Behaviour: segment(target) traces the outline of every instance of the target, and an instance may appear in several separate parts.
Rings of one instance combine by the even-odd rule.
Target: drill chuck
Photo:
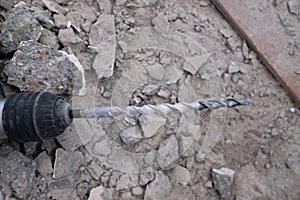
[[[48,92],[37,92],[33,93],[29,92],[25,93],[15,94],[7,98],[0,101],[0,114],[1,119],[0,128],[0,135],[5,135],[10,139],[19,142],[32,142],[50,139],[55,137],[63,133],[67,127],[71,124],[72,120],[69,113],[70,113],[71,108],[70,104],[66,103],[62,98]]]

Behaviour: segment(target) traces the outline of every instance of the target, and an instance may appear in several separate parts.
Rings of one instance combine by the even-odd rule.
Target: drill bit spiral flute
[[[0,100],[0,138],[8,138],[20,142],[31,142],[49,139],[56,137],[64,132],[67,127],[71,124],[73,118],[96,118],[115,117],[121,115],[126,115],[133,117],[140,115],[149,115],[154,114],[165,115],[171,112],[175,112],[182,113],[188,110],[200,111],[204,109],[213,110],[223,107],[228,108],[233,108],[237,106],[246,106],[250,105],[250,100],[246,99],[240,99],[230,98],[222,100],[202,100],[192,103],[186,103],[182,102],[175,104],[145,105],[141,107],[131,106],[125,108],[113,107],[100,107],[77,110],[73,110],[70,105],[60,97],[48,92],[38,92],[32,93],[22,93],[13,95],[5,99]]]

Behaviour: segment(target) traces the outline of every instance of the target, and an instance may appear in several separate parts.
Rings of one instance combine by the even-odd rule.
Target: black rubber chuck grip
[[[69,104],[65,102],[62,98],[48,92],[36,92],[34,93],[22,93],[13,95],[9,97],[5,102],[2,115],[2,119],[3,127],[8,138],[15,141],[22,142],[33,142],[50,139],[56,137],[64,132],[67,127],[71,124],[72,120],[69,115],[70,110],[71,108]]]

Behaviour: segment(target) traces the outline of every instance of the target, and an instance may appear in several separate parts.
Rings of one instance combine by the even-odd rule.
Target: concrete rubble
[[[145,115],[138,118],[140,125],[142,129],[143,134],[143,138],[149,138],[157,134],[159,130],[161,130],[166,122],[166,118],[158,115],[145,116]]]
[[[55,13],[66,14],[69,10],[52,1],[46,0],[42,0],[43,4],[51,11]]]
[[[131,127],[122,131],[120,134],[120,137],[122,141],[126,144],[133,144],[137,143],[142,140],[143,136],[142,134],[142,130],[138,127],[136,126],[132,126],[134,127]]]
[[[73,49],[78,51],[82,49],[84,45],[84,43],[82,39],[76,34],[75,33],[72,28],[69,28],[65,29],[60,29],[58,34],[58,38],[59,40],[64,46],[73,48]]]
[[[162,199],[166,198],[169,193],[171,192],[172,186],[172,185],[168,176],[166,175],[161,171],[157,171],[155,174],[155,178],[152,182],[147,185],[145,192],[144,200],[153,200]]]
[[[140,174],[139,183],[142,187],[143,186],[147,184],[155,178],[155,173],[152,167],[148,167],[141,169]]]
[[[90,44],[98,53],[95,58],[93,63],[93,67],[95,70],[97,74],[99,79],[103,78],[107,78],[113,75],[113,71],[115,58],[115,50],[116,44],[114,24],[114,16],[110,15],[100,15],[97,20],[91,27],[90,35],[89,38],[89,42]]]
[[[51,28],[52,30],[55,26],[54,22],[45,15],[43,14],[38,14],[34,16],[35,18],[40,24],[41,25],[47,29],[51,30]]]
[[[60,52],[38,43],[34,41],[25,41],[21,42],[10,64],[7,65],[4,69],[4,73],[8,78],[7,82],[11,85],[18,87],[22,92],[26,91],[30,91],[32,92],[41,90],[51,92],[57,94],[72,94],[72,90],[76,75],[79,71],[78,70],[73,63],[69,61],[69,59]]]
[[[55,157],[54,170],[53,174],[53,178],[58,179],[71,175],[76,172],[83,163],[84,161],[84,157],[81,152],[77,151],[73,152],[67,152],[62,149],[57,149],[56,152]]]
[[[190,181],[191,177],[190,176],[190,171],[187,169],[178,165],[179,166],[176,166],[173,170],[172,174],[175,179],[176,183],[183,185],[184,187],[188,185]]]
[[[25,41],[32,40],[37,41],[41,34],[42,28],[38,22],[30,12],[28,8],[24,2],[19,2],[10,13],[4,23],[1,29],[0,40],[0,53],[7,54],[15,51],[19,45],[21,41]]]
[[[179,157],[179,149],[178,142],[175,136],[173,135],[172,135],[167,138],[167,139],[160,143],[157,156],[157,162],[161,169],[164,169],[168,167],[175,162],[176,162]]]
[[[233,185],[235,171],[232,170],[227,168],[221,168],[219,169],[212,169],[211,173],[213,185],[215,189],[219,192],[221,198],[223,199],[227,199],[230,197],[231,193],[231,189],[232,183]]]
[[[47,29],[43,29],[40,37],[38,41],[42,44],[43,44],[50,47],[54,49],[58,49],[59,47],[58,43],[58,39],[53,32],[52,32]]]
[[[9,184],[15,193],[21,198],[26,198],[29,194],[32,189],[35,175],[35,171],[37,167],[36,162],[24,156],[19,152],[17,151],[13,151],[12,152],[10,148],[5,147],[1,147],[1,155],[0,160],[1,158],[0,167],[0,178],[8,184]]]
[[[0,55],[0,64],[3,68],[2,83],[6,96],[21,91],[48,91],[62,96],[76,107],[85,107],[118,105],[122,106],[185,102],[201,99],[239,97],[251,98],[255,104],[248,108],[236,109],[227,112],[225,122],[210,121],[220,114],[219,110],[184,114],[172,113],[166,116],[154,115],[142,115],[132,118],[78,120],[60,136],[52,140],[25,144],[2,140],[0,147],[0,199],[66,199],[111,200],[115,199],[130,200],[168,200],[181,199],[185,200],[208,199],[295,199],[299,198],[299,138],[296,133],[299,129],[299,110],[261,63],[256,54],[224,19],[209,0],[202,0],[196,3],[188,1],[146,1],[106,0],[88,1],[54,0],[33,0],[26,4],[0,0]],[[251,1],[254,7],[262,11],[271,6],[278,14],[278,27],[284,28],[291,41],[281,49],[289,49],[289,56],[297,57],[300,36],[298,0],[287,0],[258,5],[257,1]],[[219,125],[223,126],[221,138],[216,141]],[[209,141],[216,144],[207,151]],[[295,64],[295,74],[300,71]],[[82,101],[80,105],[75,105],[78,99]],[[221,166],[231,166],[229,170]]]
[[[160,87],[158,84],[148,84],[150,85],[146,85],[142,91],[142,93],[148,96],[150,96],[154,95],[159,91]]]

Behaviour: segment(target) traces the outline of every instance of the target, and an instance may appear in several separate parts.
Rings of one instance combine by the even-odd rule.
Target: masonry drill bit
[[[252,102],[248,99],[244,99],[228,98],[223,100],[201,100],[196,102],[190,103],[185,103],[183,102],[175,104],[168,104],[168,103],[157,105],[145,105],[141,107],[129,106],[124,108],[116,107],[101,107],[91,108],[79,110],[70,110],[70,118],[106,118],[108,117],[113,118],[122,115],[126,115],[130,117],[135,117],[139,115],[150,115],[152,114],[165,115],[171,112],[183,113],[189,110],[199,111],[204,109],[213,110],[223,107],[228,108],[233,108],[237,106],[248,106]]]

